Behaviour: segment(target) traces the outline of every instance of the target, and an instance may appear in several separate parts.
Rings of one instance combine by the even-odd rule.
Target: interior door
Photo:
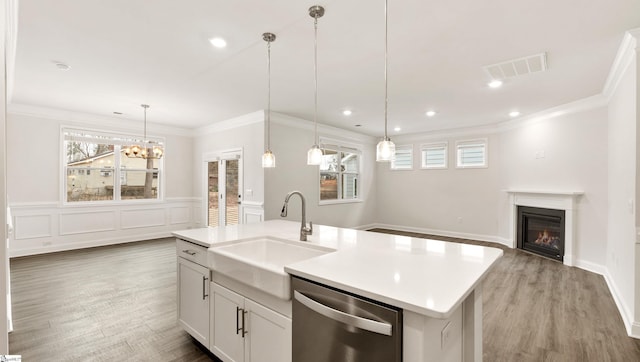
[[[214,227],[224,225],[234,225],[240,222],[240,213],[242,181],[241,173],[242,172],[240,153],[231,153],[214,161],[208,161],[206,166],[207,172],[207,226]]]

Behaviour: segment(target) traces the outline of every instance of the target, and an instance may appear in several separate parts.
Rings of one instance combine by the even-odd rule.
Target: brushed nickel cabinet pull
[[[197,255],[196,254],[196,252],[188,249],[184,250],[182,252],[187,254],[191,256]]]

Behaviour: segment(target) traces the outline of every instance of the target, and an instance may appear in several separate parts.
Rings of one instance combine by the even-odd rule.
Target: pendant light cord
[[[314,122],[315,126],[314,131],[314,140],[316,147],[318,144],[318,130],[317,121],[318,87],[318,77],[317,72],[318,74],[317,57],[317,30],[318,16],[315,16],[314,19],[314,78],[315,92],[314,96],[315,100],[314,109]]]
[[[268,96],[267,119],[267,151],[271,152],[270,147],[270,118],[271,108],[270,103],[271,77],[271,72],[270,51],[270,47],[271,41],[267,41],[268,61],[267,60],[268,70]]]
[[[388,140],[387,128],[388,128],[387,124],[388,122],[387,118],[388,110],[388,69],[387,71],[388,65],[387,55],[388,51],[388,0],[385,0],[385,55],[384,60],[385,58],[384,73],[385,88],[384,113],[384,141]]]

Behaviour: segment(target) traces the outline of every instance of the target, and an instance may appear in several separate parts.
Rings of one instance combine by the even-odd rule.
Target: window
[[[479,140],[461,141],[456,143],[457,153],[457,168],[479,168],[488,167],[487,156],[487,139],[481,139]]]
[[[123,149],[127,145],[142,142],[130,136],[106,133],[97,131],[62,128],[62,145],[64,158],[62,175],[65,175],[63,182],[64,188],[64,199],[65,203],[88,202],[108,202],[139,199],[156,200],[160,198],[161,178],[157,177],[162,171],[162,160],[135,158],[130,158],[125,155]],[[153,140],[162,144],[162,140]]]
[[[421,169],[445,169],[448,167],[447,164],[448,144],[445,142],[439,143],[425,144],[421,145]]]
[[[413,170],[413,145],[403,145],[401,146],[396,146],[395,157],[392,161],[390,166],[392,170]]]
[[[325,145],[322,146],[323,152],[322,161],[319,169],[320,203],[326,203],[360,200],[360,171],[361,153],[359,149],[338,145]]]

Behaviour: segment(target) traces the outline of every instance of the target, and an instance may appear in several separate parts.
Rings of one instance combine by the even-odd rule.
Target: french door
[[[229,225],[234,225],[240,222],[240,211],[242,183],[241,170],[241,158],[239,152],[227,152],[222,154],[222,157],[206,162],[207,176],[207,225],[211,227]]]

